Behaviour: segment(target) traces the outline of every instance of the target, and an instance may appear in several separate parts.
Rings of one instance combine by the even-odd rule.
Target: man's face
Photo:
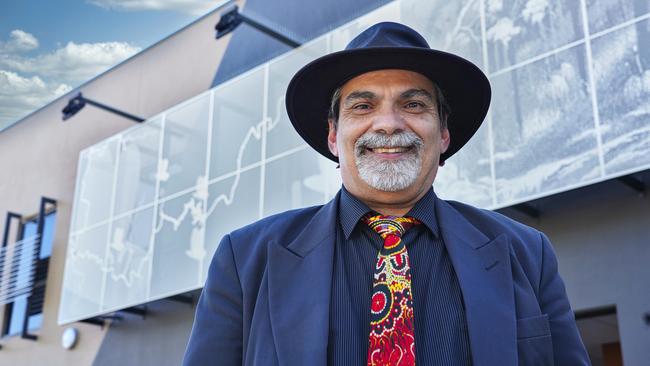
[[[336,127],[332,120],[329,125],[328,143],[330,151],[339,158],[342,180],[347,190],[367,203],[395,205],[417,200],[426,193],[436,176],[440,155],[449,147],[449,130],[441,130],[433,84],[429,79],[415,72],[403,70],[379,70],[360,75],[347,82],[341,89],[339,118]]]

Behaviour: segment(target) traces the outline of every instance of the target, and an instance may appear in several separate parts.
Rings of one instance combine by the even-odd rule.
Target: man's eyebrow
[[[370,100],[376,99],[376,97],[375,93],[368,91],[357,91],[350,93],[345,99],[345,104],[349,104],[349,103],[359,99],[363,99]]]
[[[432,101],[434,100],[432,94],[428,91],[424,89],[409,89],[400,94],[400,98],[405,99],[413,98],[414,97],[424,97]]]

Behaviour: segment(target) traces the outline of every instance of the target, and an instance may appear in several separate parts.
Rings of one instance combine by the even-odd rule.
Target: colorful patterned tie
[[[376,215],[368,214],[362,220],[383,238],[384,244],[378,255],[374,274],[373,291],[371,302],[371,318],[367,364],[371,366],[398,365],[415,365],[414,321],[410,263],[405,244],[400,240],[403,233],[411,227],[421,223],[414,218]]]

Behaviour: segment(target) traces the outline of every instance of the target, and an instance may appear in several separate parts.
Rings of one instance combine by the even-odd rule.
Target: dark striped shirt
[[[467,327],[461,291],[443,241],[439,233],[434,204],[436,197],[432,189],[406,214],[424,223],[407,230],[402,239],[406,245],[411,264],[414,305],[416,356],[416,365],[471,365],[471,357]],[[370,329],[370,302],[372,291],[373,272],[378,252],[383,245],[381,237],[366,225],[358,220],[371,210],[342,187],[339,209],[339,226],[336,240],[330,312],[330,329],[328,347],[328,365],[365,365],[367,360],[368,337]]]

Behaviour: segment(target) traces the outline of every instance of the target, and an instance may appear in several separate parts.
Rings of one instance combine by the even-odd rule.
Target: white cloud
[[[84,43],[79,44],[70,42],[63,47],[50,52],[33,57],[25,57],[13,54],[0,54],[0,67],[22,73],[34,74],[72,84],[77,84],[95,76],[136,53],[140,51],[141,48],[122,42]]]
[[[28,56],[22,53],[26,51],[35,49],[39,46],[39,42],[32,34],[19,30],[13,30],[10,35],[10,39],[5,42],[0,42],[0,128],[9,123],[48,103],[55,98],[64,94],[71,90],[71,85],[75,86],[103,72],[118,63],[140,51],[139,47],[123,42],[77,43],[69,42],[64,46],[47,53],[43,53],[33,56]]]
[[[37,76],[33,76],[28,78],[13,72],[4,70],[0,70],[0,127],[21,117],[33,110],[41,107],[57,97],[66,93],[71,90],[71,86],[61,83],[47,83]]]
[[[32,50],[38,48],[39,44],[38,40],[31,34],[21,30],[17,29],[10,32],[10,40],[6,42],[0,42],[0,53],[7,53],[22,52]]]
[[[88,0],[89,3],[103,8],[128,11],[151,10],[169,10],[194,15],[202,15],[215,8],[225,1],[219,0]]]

